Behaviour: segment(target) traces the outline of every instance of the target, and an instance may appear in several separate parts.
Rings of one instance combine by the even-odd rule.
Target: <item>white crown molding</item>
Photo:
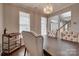
[[[70,4],[68,5],[67,5],[57,10],[56,9],[54,13],[64,9],[74,4]]]

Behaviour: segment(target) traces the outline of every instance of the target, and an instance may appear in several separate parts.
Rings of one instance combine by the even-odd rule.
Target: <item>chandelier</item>
[[[45,14],[51,14],[53,12],[53,8],[52,5],[47,5],[46,8],[45,6],[43,10]]]

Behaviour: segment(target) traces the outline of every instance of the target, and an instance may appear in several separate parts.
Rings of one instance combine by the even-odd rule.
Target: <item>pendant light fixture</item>
[[[45,14],[51,14],[53,12],[53,8],[51,4],[47,4],[49,5],[45,6],[43,10]]]

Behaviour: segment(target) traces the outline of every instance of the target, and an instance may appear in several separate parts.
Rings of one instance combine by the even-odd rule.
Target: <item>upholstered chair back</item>
[[[29,52],[31,56],[42,56],[43,54],[43,37],[39,35],[40,36],[38,36],[32,32],[23,31],[22,34],[24,40],[25,46],[26,47],[28,52]]]

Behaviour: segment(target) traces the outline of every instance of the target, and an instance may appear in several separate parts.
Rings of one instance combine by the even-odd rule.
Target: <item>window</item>
[[[20,32],[21,33],[23,31],[30,31],[30,14],[24,12],[20,12],[19,15],[20,19],[19,23],[20,27],[19,26]]]
[[[53,16],[49,18],[50,22],[50,24],[51,32],[55,33],[57,31],[59,22],[59,16],[57,15],[55,16]]]
[[[60,14],[61,19],[65,21],[70,21],[71,19],[71,11],[70,11]]]
[[[68,31],[70,27],[68,27],[72,24],[70,24],[71,16],[71,11],[69,11],[64,13],[63,13],[60,15],[62,20],[64,24],[66,24],[64,27],[64,31]]]
[[[41,17],[41,35],[46,35],[47,33],[47,29],[46,31],[47,28],[46,27],[47,23],[47,19],[45,17]]]

